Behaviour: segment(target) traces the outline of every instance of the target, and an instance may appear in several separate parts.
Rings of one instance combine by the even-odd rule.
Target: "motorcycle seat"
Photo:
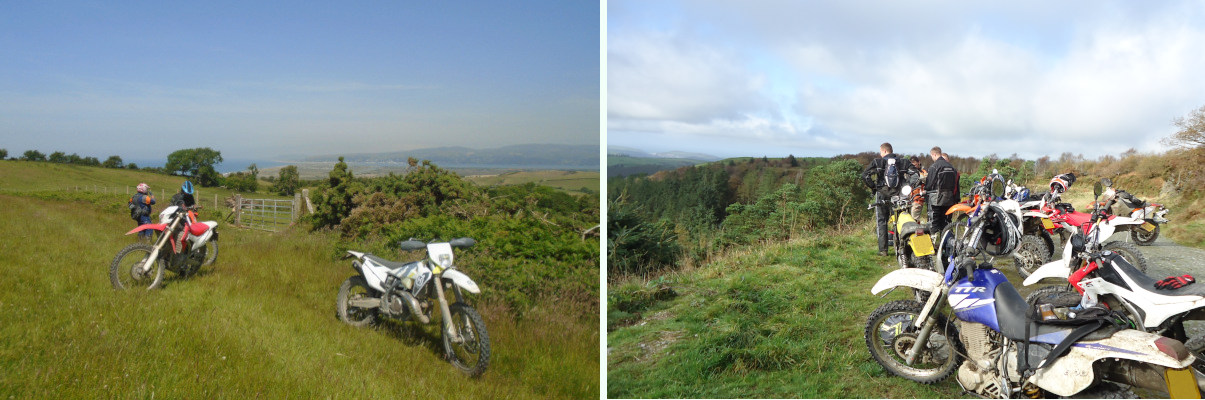
[[[1002,334],[1007,338],[1017,341],[1026,341],[1026,325],[1030,325],[1028,334],[1030,341],[1052,344],[1058,344],[1072,332],[1077,326],[1072,325],[1044,323],[1029,317],[1029,312],[1030,307],[1011,283],[1005,282],[997,286],[995,292],[997,320]],[[1121,329],[1107,324],[1085,336],[1079,341],[1089,341],[1107,338]]]
[[[1108,259],[1108,264],[1113,266],[1116,272],[1123,274],[1131,278],[1136,285],[1143,290],[1153,293],[1168,296],[1201,296],[1205,297],[1205,284],[1190,284],[1177,289],[1168,290],[1158,289],[1154,285],[1159,281],[1147,275],[1130,264],[1126,260],[1116,253],[1111,253],[1104,258]],[[1128,284],[1117,276],[1113,276],[1102,270],[1101,276],[1107,281],[1119,286],[1128,288]],[[1198,300],[1194,298],[1188,298],[1184,300],[1190,302]]]
[[[372,261],[373,263],[381,265],[392,270],[404,267],[410,264],[414,264],[419,262],[397,262],[388,260],[381,257],[370,254],[365,254],[364,258]]]
[[[193,223],[188,226],[188,230],[191,235],[196,236],[202,236],[205,232],[209,230],[209,226],[203,223],[197,222],[198,223]]]
[[[916,222],[909,221],[902,224],[899,234],[902,235],[907,235],[915,233],[918,229],[925,233],[929,233],[929,227],[928,225],[916,223]]]

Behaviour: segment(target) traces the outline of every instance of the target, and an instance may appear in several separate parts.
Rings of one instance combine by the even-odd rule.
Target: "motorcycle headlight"
[[[452,254],[440,254],[437,259],[437,264],[444,269],[446,269],[452,266]]]

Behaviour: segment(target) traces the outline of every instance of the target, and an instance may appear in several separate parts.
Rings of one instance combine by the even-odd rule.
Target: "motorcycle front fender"
[[[1030,379],[1035,385],[1060,396],[1070,396],[1088,388],[1095,381],[1094,363],[1101,360],[1112,359],[1114,363],[1119,359],[1130,360],[1168,368],[1179,369],[1191,366],[1195,359],[1180,342],[1151,333],[1137,330],[1127,329],[1115,333],[1111,336],[1102,340],[1078,342],[1072,346],[1067,354],[1057,359],[1049,365],[1039,369]],[[1182,353],[1183,357],[1174,357],[1163,352],[1155,342],[1161,340],[1163,346],[1175,348],[1173,352]]]
[[[968,205],[964,203],[959,203],[949,207],[946,212],[946,215],[951,215],[958,212],[969,213],[973,211],[975,207]]]
[[[880,279],[871,289],[873,294],[878,294],[886,290],[902,286],[932,292],[940,290],[943,279],[942,275],[930,270],[915,268],[905,268],[891,271]]]
[[[127,235],[132,234],[140,232],[147,230],[153,230],[162,232],[166,229],[167,225],[165,224],[143,224],[130,231],[125,234]]]
[[[1055,278],[1065,282],[1072,271],[1069,264],[1070,256],[1069,251],[1065,251],[1063,258],[1046,263],[1041,266],[1031,273],[1023,282],[1024,287],[1037,283],[1043,279],[1050,278]],[[1070,245],[1066,248],[1070,250]]]
[[[452,280],[457,285],[467,291],[474,294],[479,294],[480,290],[477,284],[470,278],[466,275],[454,269],[448,269],[441,274],[443,278]]]

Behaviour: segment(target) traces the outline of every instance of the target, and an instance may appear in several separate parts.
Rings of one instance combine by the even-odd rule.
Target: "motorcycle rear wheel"
[[[156,289],[161,285],[164,273],[165,263],[162,259],[153,261],[155,265],[151,267],[151,270],[145,273],[139,271],[153,250],[151,244],[141,243],[134,243],[121,250],[115,257],[110,266],[110,273],[111,283],[116,290],[124,290],[134,288],[141,288],[147,290]]]
[[[1131,240],[1138,245],[1151,245],[1158,237],[1160,233],[1160,225],[1150,220],[1145,220],[1156,227],[1151,231],[1146,231],[1140,226],[1135,226],[1130,229]]]
[[[206,249],[206,257],[202,265],[202,266],[206,266],[214,264],[218,255],[218,242],[212,240],[203,245]]]
[[[372,291],[362,276],[357,275],[351,277],[344,281],[339,290],[337,297],[337,313],[340,320],[352,326],[359,327],[363,327],[371,324],[375,322],[378,310],[376,309],[365,309],[349,305],[349,300],[360,297],[367,296],[371,297]]]
[[[885,304],[874,311],[868,319],[864,332],[866,344],[873,358],[890,373],[923,384],[932,384],[943,380],[952,374],[962,362],[957,330],[940,314],[934,315],[937,325],[932,332],[924,349],[912,366],[906,364],[903,355],[915,341],[920,329],[914,326],[914,322],[923,308],[923,304],[914,300],[897,300]]]
[[[1013,254],[1013,263],[1022,278],[1028,278],[1036,269],[1050,260],[1049,254],[1049,250],[1045,241],[1037,235],[1024,235]]]
[[[472,377],[478,377],[482,375],[489,364],[490,358],[490,351],[489,338],[482,318],[474,308],[464,303],[455,303],[449,306],[450,316],[445,316],[453,329],[460,335],[462,340],[458,343],[453,343],[451,337],[445,333],[441,337],[450,362],[463,372]]]

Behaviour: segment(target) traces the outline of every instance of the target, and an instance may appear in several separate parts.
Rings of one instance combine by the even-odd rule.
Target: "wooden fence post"
[[[309,191],[309,189],[303,189],[302,192],[302,197],[304,197],[308,213],[314,213],[314,208],[310,200]]]
[[[301,193],[295,193],[293,205],[292,210],[291,222],[296,222],[300,213],[301,207],[301,197],[302,197]]]
[[[235,226],[241,226],[241,219],[242,201],[240,193],[234,195],[235,208],[234,213],[235,211]]]

